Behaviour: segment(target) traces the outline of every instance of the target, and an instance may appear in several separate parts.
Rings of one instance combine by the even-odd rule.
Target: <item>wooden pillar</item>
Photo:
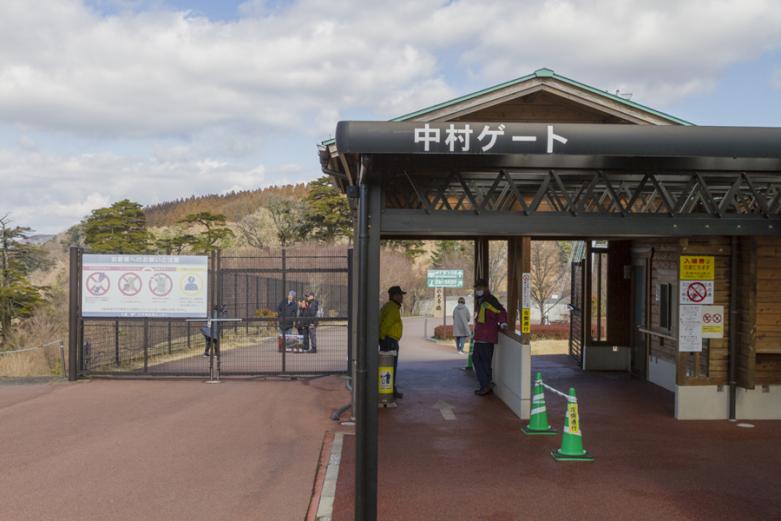
[[[489,240],[484,238],[475,239],[474,271],[474,277],[475,281],[482,278],[488,281],[489,277]]]
[[[531,241],[530,237],[514,237],[508,240],[508,299],[507,303],[508,319],[509,329],[515,331],[516,324],[516,320],[520,315],[522,303],[523,290],[522,285],[523,273],[531,273]],[[523,344],[527,344],[530,340],[530,333],[521,334]]]

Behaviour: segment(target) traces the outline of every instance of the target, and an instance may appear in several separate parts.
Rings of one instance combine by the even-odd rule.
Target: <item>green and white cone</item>
[[[569,392],[569,396],[563,431],[561,447],[557,450],[551,452],[552,456],[558,461],[593,461],[593,457],[583,448],[582,437],[578,412],[577,401],[574,388],[570,388]]]
[[[530,420],[528,424],[521,429],[526,435],[554,435],[558,433],[551,427],[548,421],[547,413],[544,394],[544,388],[542,384],[542,376],[540,372],[536,372],[535,383],[531,407]]]

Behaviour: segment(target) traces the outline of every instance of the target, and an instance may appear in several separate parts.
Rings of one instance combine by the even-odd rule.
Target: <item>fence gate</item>
[[[222,376],[282,375],[287,374],[331,374],[348,373],[350,365],[350,338],[352,249],[325,247],[320,249],[290,249],[273,252],[248,251],[215,253],[209,259],[210,308],[222,308],[222,318],[240,318],[240,322],[224,323],[220,334]],[[204,356],[206,349],[205,323],[176,319],[142,318],[82,318],[78,297],[71,299],[71,328],[75,327],[76,363],[79,376],[104,375],[145,376],[209,376],[209,358]],[[293,317],[286,350],[280,343],[278,309],[291,290],[296,292],[296,302],[312,291],[319,306],[319,313],[305,322]],[[81,270],[80,251],[71,261],[71,291],[80,292]],[[309,351],[300,351],[299,333],[303,333],[307,330]]]
[[[571,302],[569,306],[570,310],[569,354],[577,361],[579,366],[582,366],[582,353],[584,334],[584,319],[583,315],[584,301],[584,278],[585,260],[571,263]]]

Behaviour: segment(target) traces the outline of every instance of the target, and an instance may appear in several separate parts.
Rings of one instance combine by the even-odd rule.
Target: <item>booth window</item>
[[[672,331],[672,284],[660,284],[660,303],[659,326],[660,328],[668,331]]]
[[[606,342],[608,333],[607,312],[608,290],[608,241],[592,241],[591,248],[591,323],[590,331],[592,342]]]

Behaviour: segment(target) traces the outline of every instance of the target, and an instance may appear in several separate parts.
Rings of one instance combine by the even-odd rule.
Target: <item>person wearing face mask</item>
[[[487,282],[480,278],[474,285],[476,301],[476,311],[474,333],[474,351],[472,357],[473,364],[480,386],[474,393],[480,396],[484,396],[492,393],[492,360],[494,347],[498,340],[498,331],[507,329],[507,312],[497,298],[490,293]]]
[[[469,310],[465,305],[465,299],[460,296],[458,303],[453,312],[453,336],[455,337],[457,352],[464,353],[464,347],[466,338],[468,338],[470,334],[469,326],[470,318]]]

